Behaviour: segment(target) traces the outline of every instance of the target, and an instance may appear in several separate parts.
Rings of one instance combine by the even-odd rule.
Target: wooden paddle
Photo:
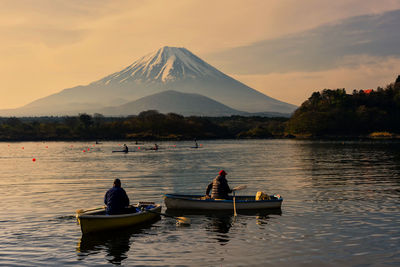
[[[146,211],[157,214],[163,216],[173,218],[177,220],[177,223],[184,225],[190,225],[191,221],[190,218],[184,217],[177,217],[167,214],[153,211],[149,210],[146,210]]]
[[[234,213],[235,218],[237,215],[235,201],[235,191],[242,190],[248,187],[245,185],[241,185],[239,186],[238,186],[232,189],[233,195],[233,199]]]
[[[232,191],[236,191],[245,189],[248,187],[245,185],[241,185],[234,187],[232,190]]]

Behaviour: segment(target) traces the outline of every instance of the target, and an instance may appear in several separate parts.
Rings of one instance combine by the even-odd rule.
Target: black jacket
[[[106,212],[108,214],[116,214],[123,213],[125,207],[129,205],[129,199],[124,189],[120,187],[116,187],[114,186],[106,192],[104,199],[104,203],[107,205]]]

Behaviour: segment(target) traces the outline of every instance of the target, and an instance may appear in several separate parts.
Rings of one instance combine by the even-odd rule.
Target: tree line
[[[155,110],[142,111],[138,116],[120,117],[106,117],[100,114],[80,114],[76,116],[52,117],[0,118],[0,141],[17,141],[62,140],[116,140],[121,139],[144,140],[175,140],[210,139],[251,138],[267,138],[280,137],[284,134],[285,122],[289,119],[283,118],[249,117],[238,116],[224,117],[199,117],[195,116],[185,117],[174,113],[162,114]]]

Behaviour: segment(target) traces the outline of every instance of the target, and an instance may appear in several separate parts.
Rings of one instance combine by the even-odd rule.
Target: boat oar
[[[235,198],[235,191],[241,190],[247,188],[247,186],[245,185],[242,185],[238,186],[232,189],[233,195],[233,199],[234,213],[235,218],[237,215],[236,209]]]
[[[78,214],[85,213],[90,211],[101,210],[106,208],[106,206],[102,206],[104,207],[93,208],[84,210],[85,209],[80,209],[76,210],[77,215]]]
[[[177,217],[167,214],[154,211],[150,210],[146,210],[146,211],[157,214],[163,216],[173,218],[177,220],[177,223],[184,225],[190,225],[191,221],[190,218],[184,217]]]
[[[247,188],[247,186],[245,185],[240,185],[235,187],[231,190],[233,191],[237,191],[242,190]]]

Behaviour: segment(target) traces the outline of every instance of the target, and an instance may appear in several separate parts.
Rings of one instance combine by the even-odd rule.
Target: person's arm
[[[124,193],[125,196],[123,197],[125,198],[124,201],[125,206],[129,206],[129,201],[130,203],[129,197],[127,195],[125,190],[123,189],[122,189]]]
[[[107,191],[104,197],[104,204],[107,205],[107,199],[108,191]]]
[[[207,187],[206,192],[206,196],[211,196],[209,194],[212,188],[213,184],[213,182],[211,182]]]

